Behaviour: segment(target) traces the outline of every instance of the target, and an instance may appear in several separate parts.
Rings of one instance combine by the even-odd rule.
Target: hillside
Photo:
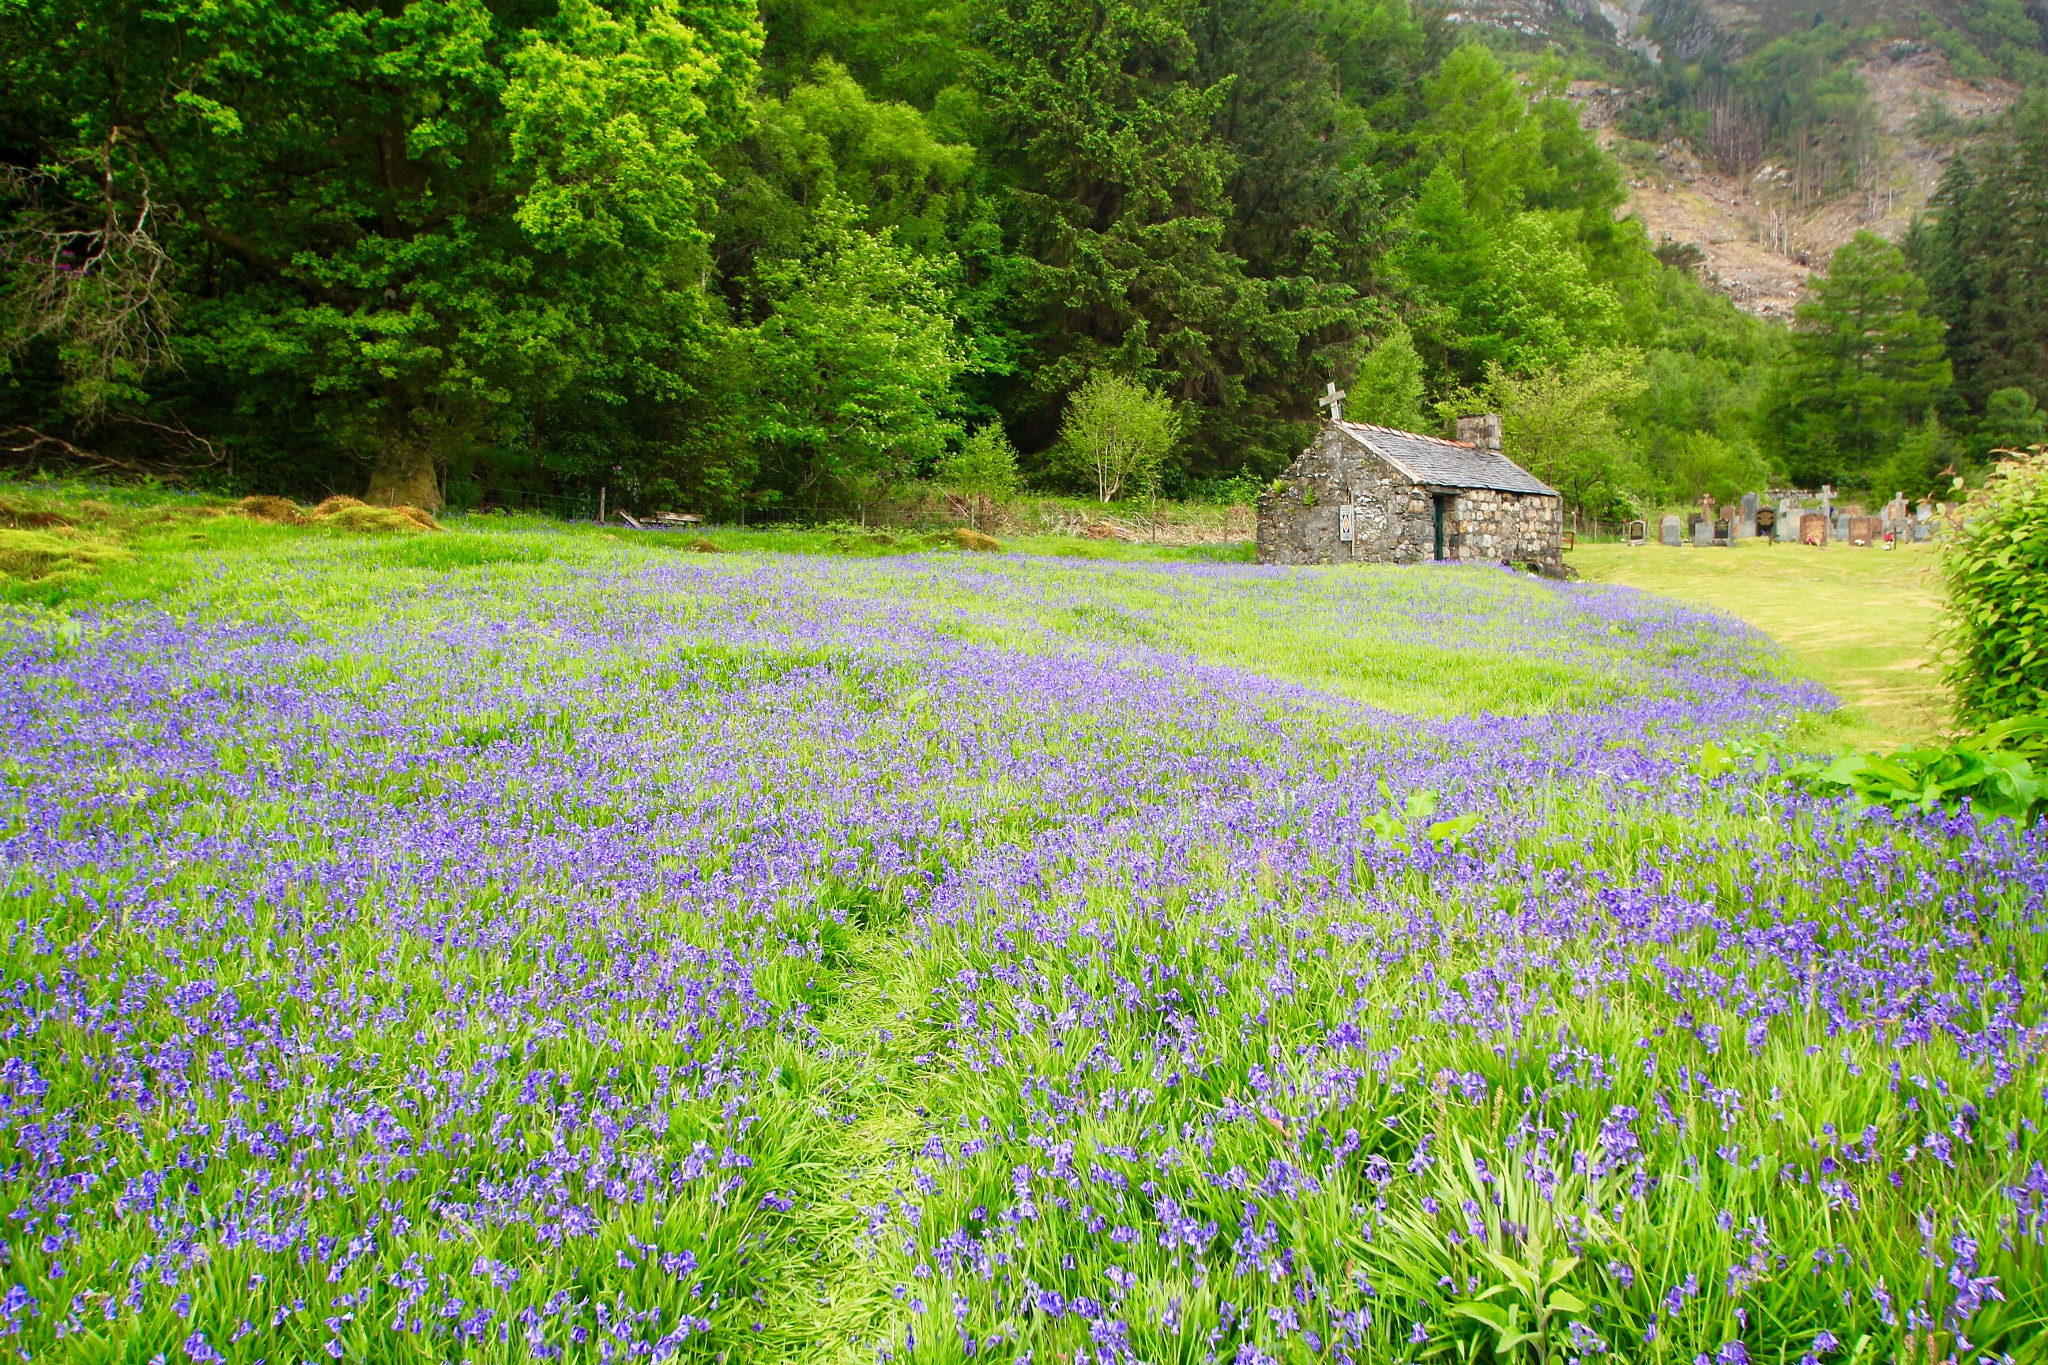
[[[1858,231],[1869,230],[1897,242],[1932,196],[1953,153],[2020,94],[2016,82],[1989,71],[1981,53],[1956,41],[1961,28],[1924,12],[1879,5],[1798,5],[1711,0],[1704,3],[1595,0],[1506,1],[1463,7],[1454,17],[1507,30],[1528,41],[1577,49],[1610,67],[1609,78],[1575,80],[1568,89],[1586,127],[1621,161],[1629,174],[1626,213],[1638,218],[1669,259],[1690,259],[1740,307],[1759,316],[1789,317],[1807,277]],[[1659,122],[1654,106],[1671,103],[1667,88],[1704,69],[1706,85],[1779,39],[1825,22],[1841,27],[1849,53],[1842,65],[1860,85],[1861,99],[1833,111],[1835,126],[1821,134],[1854,143],[1854,164],[1820,194],[1789,192],[1790,168],[1781,148],[1729,146],[1727,109],[1716,104],[1706,137],[1665,126],[1646,139],[1644,125]]]

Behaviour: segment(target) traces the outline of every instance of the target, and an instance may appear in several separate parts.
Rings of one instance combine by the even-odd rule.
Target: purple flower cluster
[[[376,593],[346,621],[295,611],[331,569],[218,588],[211,605],[0,621],[0,874],[13,912],[0,992],[0,1336],[50,1359],[91,1341],[186,1360],[808,1358],[828,1339],[893,1358],[1384,1360],[1535,1330],[1551,1359],[1824,1359],[1863,1336],[1971,1359],[2017,1349],[2048,1315],[2042,1048],[2048,840],[2003,822],[1870,812],[1688,767],[1698,740],[1780,726],[1826,702],[1730,623],[1635,595],[1466,570],[1372,575],[923,559],[836,561],[731,558],[404,574],[362,565]]]

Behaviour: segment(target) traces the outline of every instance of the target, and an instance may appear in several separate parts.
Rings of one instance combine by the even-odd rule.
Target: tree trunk
[[[365,498],[370,504],[384,506],[414,506],[430,512],[439,511],[443,504],[436,475],[435,446],[431,433],[423,431],[401,418],[383,426]]]

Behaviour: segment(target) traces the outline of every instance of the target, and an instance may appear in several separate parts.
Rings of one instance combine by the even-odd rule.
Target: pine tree
[[[2048,406],[2048,92],[2035,91],[2010,108],[1981,143],[1953,160],[1935,199],[1933,221],[1920,225],[1910,240],[1914,261],[1926,276],[1933,308],[1947,324],[1957,391],[1973,411],[1982,413],[1992,393],[2018,387]]]

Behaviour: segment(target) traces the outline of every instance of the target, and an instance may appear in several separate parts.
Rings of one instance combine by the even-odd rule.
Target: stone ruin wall
[[[1258,556],[1261,563],[1312,565],[1354,562],[1393,563],[1429,562],[1434,559],[1434,520],[1430,493],[1366,454],[1340,433],[1328,427],[1278,481],[1258,498]],[[1339,509],[1348,493],[1355,503],[1355,541],[1341,541]]]

